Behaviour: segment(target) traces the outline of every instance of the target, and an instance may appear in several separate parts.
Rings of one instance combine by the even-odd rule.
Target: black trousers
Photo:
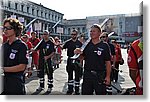
[[[73,63],[72,64],[72,59],[68,58],[67,61],[66,72],[67,70],[68,76],[68,89],[69,91],[73,91],[74,85],[75,87],[75,91],[79,91],[79,87],[80,81],[81,71],[80,67],[79,67]],[[75,76],[73,76],[73,72],[75,72],[75,75],[74,73]]]
[[[96,80],[90,79],[83,79],[82,88],[82,95],[93,95],[94,91],[96,95],[106,95],[106,85],[100,83]]]
[[[118,73],[120,72],[113,69],[112,71],[113,73],[113,81],[114,79],[116,83],[118,80]],[[115,62],[115,67],[118,71],[119,69],[119,62]]]
[[[3,80],[4,85],[3,88],[4,86],[2,94],[5,95],[25,95],[26,94],[25,89],[24,81],[22,79],[15,77],[10,77],[4,76],[4,82]]]
[[[95,72],[85,71],[83,76],[82,91],[82,95],[93,95],[95,91],[96,96],[97,95],[106,95],[106,86],[107,85],[103,84],[105,76],[105,72],[101,72],[99,73]]]
[[[44,88],[45,78],[44,77],[46,73],[48,77],[48,88],[52,88],[53,86],[53,70],[52,66],[51,61],[48,60],[45,64],[44,60],[43,60],[39,62],[39,66],[40,72],[39,73],[40,83],[40,87]],[[46,64],[47,64],[47,65],[46,66]]]

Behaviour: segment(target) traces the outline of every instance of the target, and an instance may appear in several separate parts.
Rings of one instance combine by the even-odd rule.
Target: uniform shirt
[[[55,52],[54,46],[54,42],[53,44],[50,40],[46,42],[43,40],[39,46],[38,45],[37,50],[40,50],[39,55],[40,59],[44,59],[44,56],[48,56],[49,55],[53,52]],[[44,54],[43,50],[44,48],[45,52]],[[49,58],[48,60],[50,60]]]
[[[115,50],[115,48],[113,44],[109,43],[108,43],[110,50],[111,57],[111,61],[113,61],[113,56],[116,55]]]
[[[116,62],[119,62],[122,58],[121,49],[119,45],[116,45],[115,49],[116,57]]]
[[[74,55],[74,51],[76,48],[80,48],[82,45],[82,43],[78,40],[75,41],[75,42],[71,40],[70,40],[64,44],[63,49],[67,49],[67,55],[68,57],[72,57]]]
[[[83,52],[83,54],[85,61],[85,66],[84,64],[85,70],[89,70],[92,71],[90,70],[98,71],[98,72],[102,70],[105,70],[106,69],[105,65],[105,61],[110,61],[111,59],[110,52],[108,44],[101,41],[101,42],[95,45],[91,42],[93,41],[90,41],[88,45],[86,47]]]
[[[4,54],[3,59],[4,57],[3,62],[4,60],[3,65],[4,67],[8,67],[15,66],[21,64],[28,64],[27,53],[27,47],[25,43],[20,40],[18,40],[14,41],[10,46],[8,42],[4,43],[6,44],[3,44],[2,48],[3,46],[3,56]],[[19,72],[4,72],[5,76],[12,76],[16,77],[21,78],[22,74],[23,76],[23,71]]]

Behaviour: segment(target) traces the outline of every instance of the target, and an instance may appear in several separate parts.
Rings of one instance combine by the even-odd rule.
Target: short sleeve
[[[104,52],[105,56],[104,57],[105,61],[110,61],[111,60],[110,51],[109,45],[105,43],[105,51]]]
[[[51,43],[50,52],[52,52],[50,53],[55,52],[54,43]]]
[[[68,42],[66,42],[63,47],[63,49],[66,49],[68,46]]]
[[[20,47],[19,50],[20,48],[19,53],[19,60],[18,58],[19,64],[28,64],[28,61],[27,56],[28,58],[27,51],[27,46],[23,43],[21,43],[19,47]]]

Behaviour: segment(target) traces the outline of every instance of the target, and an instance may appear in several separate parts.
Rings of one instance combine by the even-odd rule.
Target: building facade
[[[34,30],[40,32],[42,32],[44,30],[50,30],[48,31],[52,30],[52,33],[55,34],[56,32],[57,27],[62,27],[63,25],[62,26],[63,15],[65,15],[61,13],[56,11],[43,6],[42,4],[37,4],[33,2],[26,0],[2,0],[0,1],[1,5],[2,20],[6,18],[11,17],[19,19],[24,25],[26,25],[34,19],[36,18],[38,20],[34,20],[36,21],[32,24]],[[59,23],[55,29],[50,29],[58,22],[59,20]],[[42,27],[35,27],[38,26],[37,25]]]
[[[84,19],[73,19],[71,20],[63,19],[64,14],[43,6],[42,4],[37,4],[33,2],[26,0],[1,0],[0,3],[1,5],[0,10],[1,8],[2,19],[1,21],[6,18],[11,17],[19,19],[25,26],[34,19],[36,19],[34,23],[33,21],[32,27],[33,25],[33,30],[39,32],[39,34],[44,30],[48,30],[52,32],[51,35],[60,37],[63,41],[68,39],[70,38],[70,34],[72,30],[73,29],[77,29],[79,32],[79,34],[83,34],[87,37],[89,37],[90,28],[93,24],[98,23],[96,24],[101,24],[106,18],[110,18],[110,19],[107,23],[102,29],[105,30],[110,33],[110,32],[114,31],[118,36],[114,37],[120,40],[122,40],[126,42],[131,42],[139,37],[139,28],[140,30],[142,24],[141,23],[142,16],[139,14],[125,14],[111,15],[97,16],[93,16],[87,17]],[[54,28],[53,28],[56,23],[58,23],[58,25]],[[58,29],[59,27],[59,31]]]
[[[108,32],[109,33],[113,31],[114,32],[119,36],[111,36],[119,40],[122,40],[126,42],[131,42],[138,38],[139,38],[140,34],[139,30],[142,26],[141,19],[142,21],[142,16],[139,14],[119,14],[117,15],[111,15],[99,16],[95,16],[87,17],[86,19],[87,23],[86,26],[88,33],[89,31],[91,26],[95,23],[101,24],[102,23],[104,19],[109,18],[110,18],[106,25],[102,28],[104,30]]]
[[[63,22],[64,26],[64,32],[65,40],[69,38],[72,30],[75,29],[79,30],[78,31],[79,36],[80,35],[83,34],[81,35],[86,35],[87,32],[86,27],[86,19],[78,19],[66,20],[65,18]]]

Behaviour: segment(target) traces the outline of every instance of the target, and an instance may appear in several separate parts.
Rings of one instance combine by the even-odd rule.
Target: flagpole
[[[25,26],[25,29],[29,27],[36,19],[37,21],[37,18],[34,19],[29,23]]]

